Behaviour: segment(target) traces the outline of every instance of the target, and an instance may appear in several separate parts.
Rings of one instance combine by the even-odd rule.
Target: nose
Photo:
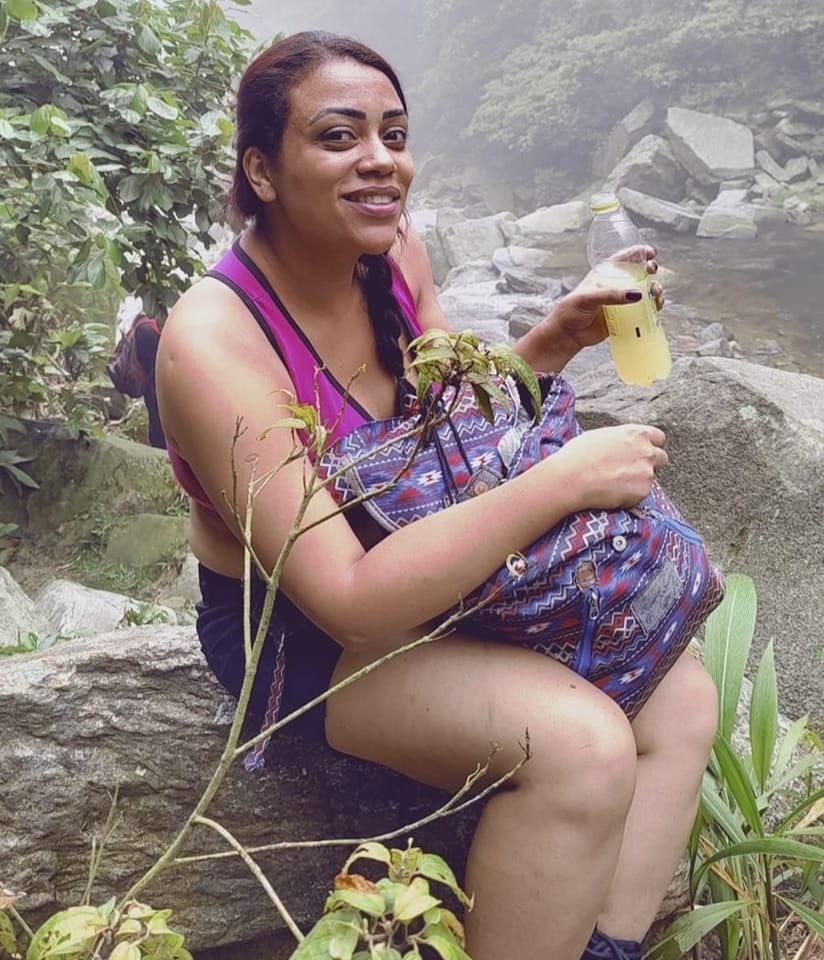
[[[380,136],[376,135],[365,140],[362,153],[358,165],[358,172],[384,175],[393,173],[397,168],[397,159],[395,153],[383,140]]]

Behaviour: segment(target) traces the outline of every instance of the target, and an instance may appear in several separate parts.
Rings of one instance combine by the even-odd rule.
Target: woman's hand
[[[650,425],[636,424],[625,424],[586,431],[573,439],[548,460],[563,458],[576,483],[580,505],[577,509],[611,509],[634,506],[648,494],[657,470],[667,465],[669,459],[664,447],[666,438],[662,430]]]
[[[590,272],[573,291],[568,294],[555,305],[549,315],[520,341],[516,349],[536,370],[557,372],[584,347],[599,343],[607,337],[607,329],[602,307],[623,304],[639,299],[640,290],[609,289],[595,287],[594,272]],[[627,248],[623,258],[630,260],[645,259],[647,274],[654,275],[658,269],[655,248],[646,245],[640,248],[636,247]],[[659,311],[664,305],[664,290],[658,282],[652,282],[652,291]]]

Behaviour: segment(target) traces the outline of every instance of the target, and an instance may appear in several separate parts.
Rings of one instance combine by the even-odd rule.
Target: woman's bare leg
[[[598,925],[602,931],[615,938],[642,940],[653,921],[686,846],[697,808],[702,777],[713,742],[717,719],[717,700],[715,686],[703,666],[690,653],[685,653],[667,674],[633,722],[638,752],[636,791],[627,820],[622,848],[613,880]]]
[[[493,760],[493,776],[510,770],[522,756],[519,744],[528,728],[532,755],[511,783],[486,804],[470,851],[466,884],[475,897],[475,907],[466,918],[468,949],[474,960],[496,960],[516,956],[521,960],[578,960],[605,901],[616,863],[635,783],[636,748],[629,722],[612,701],[559,663],[526,649],[452,636],[399,657],[328,700],[327,735],[336,749],[384,764],[422,782],[448,789],[458,788],[478,763],[487,759],[491,742],[503,747]],[[343,655],[334,679],[339,679],[375,657]]]

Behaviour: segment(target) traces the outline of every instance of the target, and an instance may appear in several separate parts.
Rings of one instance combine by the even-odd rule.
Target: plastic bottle
[[[669,375],[671,364],[670,351],[651,289],[651,279],[647,272],[641,236],[614,193],[606,192],[593,195],[591,205],[594,216],[587,237],[587,255],[597,286],[602,288],[640,290],[643,295],[640,301],[603,308],[608,328],[611,353],[617,373],[624,382],[646,386]]]

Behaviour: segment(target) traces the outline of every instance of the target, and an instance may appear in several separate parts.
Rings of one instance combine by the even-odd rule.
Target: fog
[[[695,225],[681,233],[652,219],[642,223],[667,264],[680,273],[688,292],[672,289],[706,318],[727,324],[736,338],[774,363],[824,375],[824,332],[819,307],[824,297],[824,217],[824,7],[819,0],[584,0],[286,0],[256,0],[247,8],[227,3],[227,9],[264,44],[278,33],[320,28],[357,37],[385,56],[400,74],[410,108],[410,144],[418,170],[410,206],[457,209],[472,219],[508,211],[517,218],[544,207],[586,199],[643,140],[651,150],[618,184],[701,215],[732,184],[741,190],[735,225],[724,235],[696,236]],[[750,169],[707,175],[691,166],[668,123],[670,108],[686,109],[740,125],[752,135]]]

